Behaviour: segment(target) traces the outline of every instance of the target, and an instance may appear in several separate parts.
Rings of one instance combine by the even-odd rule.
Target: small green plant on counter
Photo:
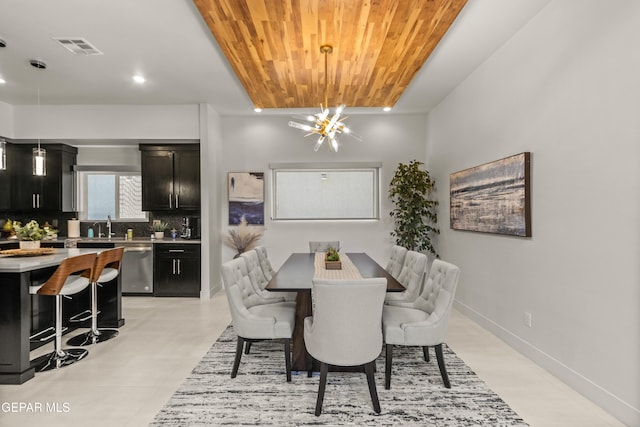
[[[339,261],[340,257],[338,251],[334,248],[330,246],[327,248],[326,255],[326,260],[329,261]]]
[[[31,220],[24,226],[18,221],[13,221],[13,228],[19,240],[27,240],[34,241],[53,238],[57,234],[57,230],[54,229],[46,225],[44,227],[40,227],[39,223],[35,220]]]
[[[162,232],[166,231],[169,227],[169,226],[166,222],[160,221],[155,221],[157,222],[153,222],[151,226],[151,230],[154,232]]]

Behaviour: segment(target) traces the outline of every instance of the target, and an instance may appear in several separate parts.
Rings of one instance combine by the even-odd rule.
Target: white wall
[[[256,116],[247,117],[223,117],[222,124],[224,145],[222,170],[225,176],[220,195],[222,201],[221,229],[225,234],[229,228],[226,180],[226,172],[265,172],[265,234],[260,243],[267,247],[272,264],[276,269],[284,262],[291,252],[308,252],[308,240],[340,240],[343,251],[366,252],[379,262],[385,263],[392,243],[389,233],[392,228],[388,213],[390,209],[387,194],[388,185],[399,162],[407,162],[414,159],[424,161],[424,143],[426,136],[425,117],[421,115],[391,116],[351,116],[348,120],[348,125],[365,139],[361,142],[346,136],[341,137],[341,147],[338,153],[331,153],[325,146],[317,152],[312,151],[317,138],[311,137],[304,138],[305,132],[288,126],[289,116]],[[269,171],[269,162],[351,162],[355,161],[367,162],[382,161],[381,180],[382,207],[380,221],[324,222],[276,222],[270,220],[271,204],[271,177]],[[223,262],[232,258],[235,251],[225,246],[222,255]]]
[[[11,105],[1,102],[0,103],[0,136],[8,137],[9,138],[13,138],[14,131],[13,120],[13,108]]]
[[[524,151],[532,151],[532,194],[533,238],[516,238],[441,229],[440,248],[442,257],[459,265],[462,273],[456,305],[467,314],[629,425],[640,425],[640,196],[640,54],[640,3],[622,0],[603,2],[599,0],[577,1],[555,0],[479,68],[428,116],[428,166],[442,185],[450,173]],[[448,218],[448,194],[440,191],[441,215]],[[533,328],[524,327],[524,312],[533,313]]]
[[[14,139],[30,139],[34,138],[53,139],[198,139],[200,130],[199,125],[199,105],[153,106],[104,105],[83,106],[55,106],[41,105],[39,115],[37,106],[14,106]]]
[[[131,145],[108,146],[78,146],[77,165],[99,165],[104,166],[108,165],[127,166],[136,166],[139,170],[141,163],[141,155],[137,145]]]

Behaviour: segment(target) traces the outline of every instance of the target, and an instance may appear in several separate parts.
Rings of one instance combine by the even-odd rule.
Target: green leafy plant
[[[41,227],[37,221],[31,220],[24,226],[22,226],[21,222],[15,221],[13,223],[13,227],[17,237],[21,240],[27,240],[34,241],[46,239],[53,238],[58,231],[48,226]]]
[[[411,250],[422,252],[427,250],[438,257],[431,239],[434,234],[439,234],[439,229],[436,229],[438,200],[431,200],[432,193],[435,189],[435,181],[430,177],[429,172],[420,168],[423,163],[413,159],[409,164],[400,163],[390,183],[388,195],[395,206],[390,213],[394,223],[394,230],[391,234],[395,239],[397,244]]]
[[[339,261],[340,257],[338,251],[334,248],[330,246],[327,249],[325,257],[326,261]]]
[[[157,232],[163,232],[167,230],[169,226],[166,222],[160,221],[156,221],[158,222],[153,222],[150,228],[151,228],[152,231]]]

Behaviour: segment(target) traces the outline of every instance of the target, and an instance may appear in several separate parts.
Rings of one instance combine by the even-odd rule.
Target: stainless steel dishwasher
[[[128,242],[122,245],[125,246],[121,270],[122,292],[124,295],[129,294],[153,294],[153,244],[145,242]]]

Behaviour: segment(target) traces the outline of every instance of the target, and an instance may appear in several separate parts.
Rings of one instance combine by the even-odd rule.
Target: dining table
[[[341,254],[342,269],[338,270],[328,270],[324,268],[324,253],[292,253],[267,284],[265,290],[275,293],[279,292],[296,293],[296,308],[295,323],[292,338],[292,369],[300,371],[315,369],[308,366],[309,361],[304,342],[304,318],[312,315],[312,301],[311,292],[314,278],[335,279],[350,279],[383,277],[387,279],[387,292],[401,292],[405,290],[404,286],[366,253],[349,253]]]

